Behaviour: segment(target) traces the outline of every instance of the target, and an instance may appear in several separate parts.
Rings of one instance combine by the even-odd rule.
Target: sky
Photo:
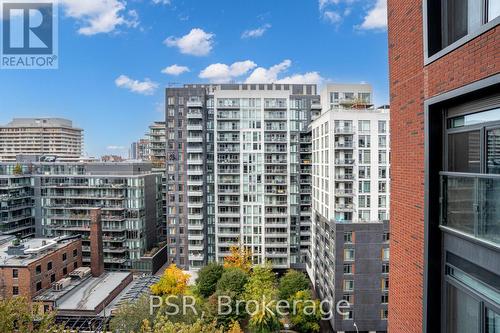
[[[85,155],[98,157],[105,154],[127,155],[130,144],[146,135],[150,122],[164,119],[164,89],[170,85],[188,83],[261,82],[316,83],[320,86],[328,82],[345,83],[367,82],[373,85],[376,105],[387,104],[389,100],[386,17],[386,0],[121,0],[59,0],[59,68],[55,70],[0,70],[0,124],[5,124],[15,117],[62,117],[72,120],[76,126],[84,129]]]

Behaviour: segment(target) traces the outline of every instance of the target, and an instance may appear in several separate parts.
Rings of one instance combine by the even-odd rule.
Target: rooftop
[[[14,245],[14,239],[6,239],[6,241],[0,243],[0,267],[5,266],[26,266],[46,256],[47,255],[65,247],[69,244],[78,240],[74,239],[66,239],[62,236],[57,238],[39,238],[25,239],[20,241],[19,245]]]
[[[61,118],[13,118],[13,120],[3,127],[64,127],[73,128],[72,121],[67,119]]]

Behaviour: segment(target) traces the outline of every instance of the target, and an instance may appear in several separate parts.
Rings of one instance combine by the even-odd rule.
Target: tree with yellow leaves
[[[252,251],[248,248],[242,245],[238,246],[231,246],[230,249],[231,255],[224,257],[224,268],[228,268],[233,267],[239,268],[248,273],[251,269],[252,265]]]
[[[190,276],[189,274],[185,273],[174,264],[171,264],[164,272],[160,280],[155,284],[151,286],[151,292],[155,295],[160,296],[177,295],[181,295],[186,292],[187,286]]]

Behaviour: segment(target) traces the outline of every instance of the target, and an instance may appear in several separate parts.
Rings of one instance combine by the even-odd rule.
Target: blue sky
[[[53,116],[68,118],[84,130],[85,151],[88,155],[119,154],[126,156],[130,143],[144,136],[150,123],[164,118],[163,104],[165,87],[171,83],[247,81],[286,82],[308,81],[321,84],[325,82],[368,82],[374,86],[376,104],[387,103],[389,98],[387,53],[386,6],[384,0],[217,0],[210,1],[152,0],[60,0],[59,23],[59,70],[0,70],[0,123],[4,124],[14,117],[30,117]]]

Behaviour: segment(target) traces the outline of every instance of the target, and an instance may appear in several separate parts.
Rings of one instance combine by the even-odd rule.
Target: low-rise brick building
[[[20,242],[13,236],[5,236],[0,238],[0,299],[4,299],[17,296],[23,296],[30,299],[51,287],[52,283],[66,277],[71,272],[82,265],[82,244],[81,239],[77,238],[66,239],[60,238],[47,239],[41,238],[28,239]]]

